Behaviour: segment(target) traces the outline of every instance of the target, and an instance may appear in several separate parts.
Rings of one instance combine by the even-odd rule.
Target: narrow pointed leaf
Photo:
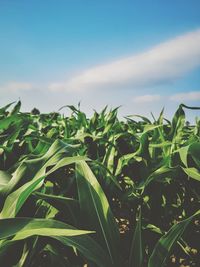
[[[129,260],[129,267],[140,267],[142,266],[143,258],[143,253],[141,228],[141,210],[139,213],[139,217],[137,222],[136,225],[135,231],[133,237],[130,251]]]
[[[77,182],[81,212],[85,222],[85,225],[92,230],[96,230],[97,239],[107,252],[110,258],[111,262],[117,266],[117,260],[119,257],[118,253],[119,239],[119,232],[113,215],[110,208],[106,197],[103,191],[96,178],[89,167],[86,162],[83,161],[76,164],[77,178]]]
[[[148,267],[163,267],[166,259],[167,257],[170,253],[173,247],[182,235],[186,229],[188,225],[196,216],[200,215],[200,210],[190,217],[171,227],[171,228],[165,235],[160,238],[153,251],[149,260]]]
[[[0,220],[0,227],[1,231],[0,234],[0,240],[2,240],[0,244],[0,251],[2,251],[11,245],[20,240],[22,240],[35,235],[40,235],[49,237],[57,240],[63,244],[67,246],[75,247],[84,257],[92,261],[99,267],[110,267],[111,265],[109,259],[102,248],[87,234],[91,234],[94,231],[79,230],[67,224],[55,220],[43,219],[21,218],[12,218],[10,219],[4,219]]]

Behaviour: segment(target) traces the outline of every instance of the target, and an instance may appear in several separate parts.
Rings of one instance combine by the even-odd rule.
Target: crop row
[[[190,125],[185,118],[185,109],[198,109],[180,104],[171,121],[165,119],[162,111],[158,119],[133,115],[120,120],[117,116],[118,108],[108,111],[107,108],[89,118],[78,108],[71,106],[63,107],[71,109],[71,116],[66,116],[56,112],[41,115],[36,108],[29,113],[19,111],[22,103],[18,102],[13,108],[13,103],[0,109],[0,266],[9,267],[122,267],[200,266],[200,208],[200,121],[197,117],[195,125]]]

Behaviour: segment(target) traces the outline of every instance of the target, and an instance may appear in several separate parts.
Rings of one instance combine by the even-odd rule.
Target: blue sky
[[[125,115],[139,113],[147,116],[151,111],[157,115],[161,108],[165,106],[166,116],[170,117],[179,103],[183,102],[189,105],[200,105],[200,1],[173,0],[163,1],[156,0],[148,1],[109,0],[105,1],[79,0],[39,0],[0,0],[0,105],[4,105],[11,101],[22,100],[24,110],[30,110],[34,107],[38,107],[42,112],[57,110],[63,105],[81,103],[82,109],[89,114],[95,109],[99,110],[107,104],[111,107],[122,105],[121,110],[121,115]],[[200,112],[188,113],[190,119]]]

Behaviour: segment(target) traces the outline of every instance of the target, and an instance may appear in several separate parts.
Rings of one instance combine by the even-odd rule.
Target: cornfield
[[[90,119],[78,107],[70,106],[63,107],[71,110],[71,115],[67,116],[56,112],[44,114],[35,109],[28,113],[20,111],[21,103],[12,103],[0,109],[0,266],[5,267],[152,267],[200,266],[200,127],[200,121],[197,117],[195,125],[190,125],[185,119],[185,109],[199,109],[181,104],[178,108],[171,121],[165,119],[163,110],[159,117],[150,119],[138,115],[128,116],[123,120],[119,120],[117,114],[118,108],[110,110],[106,108],[99,113],[95,111]]]

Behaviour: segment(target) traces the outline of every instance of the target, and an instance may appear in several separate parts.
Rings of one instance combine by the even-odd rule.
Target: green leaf
[[[68,229],[68,225],[65,224],[59,221],[54,220],[42,219],[19,218],[10,218],[8,219],[0,219],[0,227],[1,231],[0,236],[0,240],[12,237],[12,241],[21,240],[29,237],[34,235],[45,236],[73,236],[91,233],[94,233],[94,231],[76,230],[72,229]]]
[[[13,115],[11,116],[10,116],[0,120],[1,124],[0,122],[0,130],[2,131],[8,129],[8,126],[9,128],[11,124],[19,125],[22,120],[22,118],[18,115]]]
[[[13,103],[10,103],[5,106],[1,108],[0,109],[0,115],[4,113],[11,105],[15,103],[16,102],[11,102]]]
[[[81,210],[82,217],[84,222],[87,227],[96,231],[97,241],[104,247],[108,254],[113,265],[118,267],[119,261],[119,255],[118,251],[119,245],[119,231],[116,224],[115,220],[110,208],[106,197],[103,191],[96,178],[89,167],[86,162],[82,161],[76,163],[76,174],[78,190],[80,206]]]
[[[0,214],[0,218],[11,218],[15,216],[19,211],[22,206],[29,196],[37,189],[42,186],[42,184],[47,175],[51,174],[52,173],[59,168],[70,164],[75,163],[81,160],[85,159],[85,157],[77,156],[73,157],[69,157],[63,158],[53,167],[47,172],[45,174],[46,167],[51,166],[54,162],[54,160],[49,161],[48,164],[44,164],[45,168],[41,169],[36,173],[35,177],[32,178],[32,180],[26,183],[19,188],[15,191],[13,193],[9,194],[5,201],[5,203],[3,209]],[[24,173],[27,174],[26,170]]]
[[[15,115],[16,114],[20,111],[21,105],[21,101],[18,101],[16,105],[15,105],[13,109],[10,113],[9,116]]]
[[[7,172],[5,171],[0,170],[0,188],[1,188],[7,184],[10,180],[12,176]]]
[[[197,166],[200,166],[200,142],[195,142],[191,144],[189,149],[189,153],[193,159]]]
[[[161,166],[161,167],[157,169],[148,176],[146,180],[142,181],[137,188],[140,189],[145,189],[145,187],[151,183],[151,182],[161,178],[166,175],[171,173],[172,172],[172,168],[167,167],[169,166],[164,166],[165,165]]]
[[[187,166],[188,168],[188,156],[190,155],[193,159],[197,166],[199,166],[200,164],[200,144],[199,142],[196,142],[192,143],[187,146],[185,146],[181,148],[178,150],[181,160],[186,168]]]
[[[190,177],[198,181],[200,181],[200,175],[199,171],[195,168],[194,167],[188,168],[183,168],[182,166],[183,171]]]
[[[0,234],[0,238],[2,241],[0,244],[0,251],[2,251],[17,241],[22,240],[35,235],[45,236],[50,237],[59,241],[63,244],[68,246],[75,247],[83,256],[97,264],[98,267],[111,267],[110,262],[107,256],[103,250],[91,237],[87,235],[93,233],[93,231],[78,230],[71,226],[67,224],[55,220],[43,219],[21,218],[13,218],[9,219],[0,219],[0,227],[1,231]],[[5,238],[9,238],[8,240]]]
[[[129,261],[129,267],[140,267],[142,266],[143,258],[142,238],[141,233],[141,211],[140,209],[139,216],[139,217],[137,221],[135,231],[133,237],[131,246],[130,250]]]
[[[57,196],[53,195],[45,194],[39,192],[35,192],[34,194],[38,199],[42,199],[60,211],[61,211],[64,213],[68,213],[68,217],[70,215],[73,221],[73,225],[76,225],[77,223],[78,218],[79,204],[77,200],[71,198],[67,198],[62,196]]]
[[[36,158],[32,159],[27,159],[22,162],[16,170],[13,175],[8,184],[0,190],[0,196],[6,196],[14,190],[15,190],[25,183],[41,177],[45,176],[46,168],[52,166],[56,164],[60,161],[62,160],[63,161],[58,164],[62,165],[62,163],[65,159],[67,155],[71,155],[76,149],[76,146],[73,146],[65,143],[59,140],[56,140],[45,154],[41,156],[41,155]]]
[[[184,165],[184,166],[188,167],[188,160],[187,162],[189,147],[190,149],[190,144],[189,146],[181,147],[183,148],[179,149],[179,153],[180,157],[181,160]]]
[[[163,267],[166,259],[173,247],[182,235],[186,229],[188,225],[194,218],[200,214],[200,210],[190,217],[171,227],[171,228],[165,235],[160,238],[153,251],[150,258],[148,263],[148,267]]]

